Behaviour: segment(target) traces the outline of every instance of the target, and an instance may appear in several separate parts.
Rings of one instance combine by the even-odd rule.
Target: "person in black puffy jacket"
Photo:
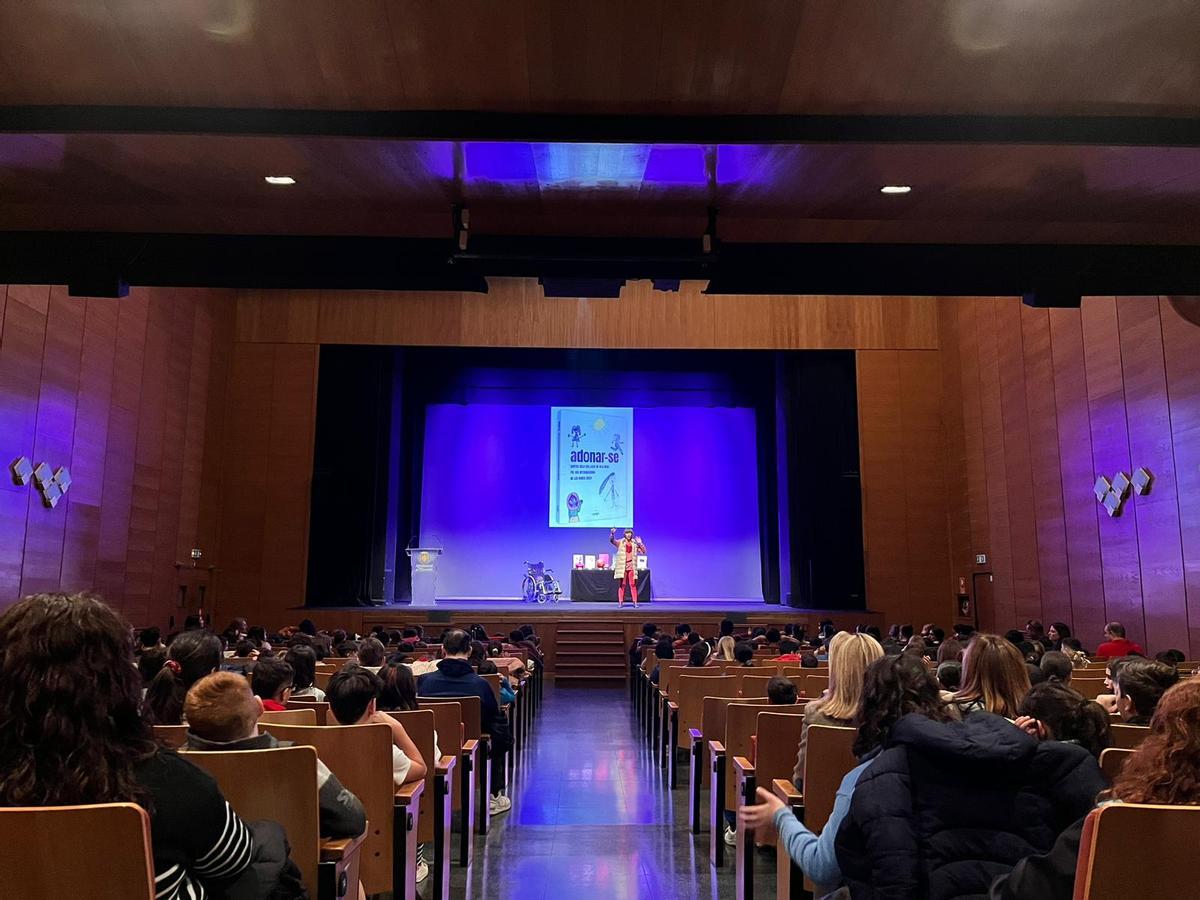
[[[1024,857],[1049,851],[1060,833],[1085,815],[1106,783],[1095,758],[1080,746],[1055,741],[1039,742],[999,715],[976,713],[959,722],[938,723],[917,715],[908,715],[896,725],[881,754],[859,779],[848,816],[842,823],[836,839],[837,857],[853,898],[925,898],[943,900],[987,897],[990,883]]]

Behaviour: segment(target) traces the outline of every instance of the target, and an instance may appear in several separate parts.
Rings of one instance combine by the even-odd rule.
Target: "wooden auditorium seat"
[[[764,698],[719,697],[706,695],[702,699],[699,726],[688,729],[689,753],[689,826],[693,834],[700,834],[702,818],[701,812],[703,791],[710,788],[712,781],[712,770],[708,750],[709,740],[716,736],[720,739],[724,738],[726,723],[726,710],[731,703],[766,706],[770,703]]]
[[[726,724],[723,741],[709,740],[709,751],[714,779],[710,795],[710,857],[714,866],[722,866],[724,861],[723,831],[725,810],[735,810],[738,805],[738,785],[733,763],[738,756],[748,761],[757,732],[758,716],[764,710],[764,703],[751,701],[732,703],[726,708]],[[765,705],[773,713],[801,718],[805,710],[805,705],[785,706]],[[799,741],[791,749],[793,768]]]
[[[759,785],[769,789],[776,779],[789,777],[794,769],[803,721],[803,705],[790,706],[771,706],[758,712],[755,730],[757,753],[753,760],[746,756],[730,754],[733,777],[736,782],[734,809],[757,803],[756,790]],[[755,837],[739,825],[736,829],[735,862],[735,883],[737,900],[750,900],[754,895],[754,865]]]
[[[286,725],[317,725],[317,714],[314,708],[290,708],[283,710],[264,710],[260,718],[260,724],[271,723]]]
[[[152,725],[153,736],[156,742],[169,749],[178,749],[184,745],[188,729],[187,725]]]
[[[481,726],[482,712],[482,703],[478,696],[453,697],[449,696],[427,697],[418,696],[418,704],[423,708],[426,703],[445,702],[456,702],[461,706],[464,742],[474,747],[477,753],[475,768],[478,787],[476,804],[479,811],[476,815],[478,834],[487,835],[490,816],[488,810],[491,782],[491,736],[483,731]]]
[[[660,766],[666,768],[670,757],[669,750],[672,746],[670,703],[677,702],[678,688],[673,685],[675,679],[684,675],[705,678],[723,678],[724,670],[717,667],[690,667],[685,664],[668,666],[660,670],[660,681],[658,686],[657,715],[661,723],[658,733],[659,738],[657,748]]]
[[[747,675],[742,678],[741,691],[741,697],[766,697],[769,683],[776,675]],[[806,676],[800,675],[783,675],[795,685],[798,697],[803,697],[804,680]]]
[[[1121,749],[1136,749],[1148,735],[1150,730],[1148,726],[1139,726],[1124,724],[1111,724],[1110,729],[1112,737],[1112,746]]]
[[[369,824],[360,868],[362,881],[367,895],[390,891],[396,900],[415,900],[417,839],[420,800],[425,788],[425,781],[412,782],[396,790],[393,781],[391,732],[385,724],[312,726],[267,724],[262,728],[279,739],[315,748],[320,758],[333,772],[344,786],[358,797],[365,808]]]
[[[806,674],[804,677],[804,690],[802,696],[809,699],[817,699],[828,689],[829,683],[829,675],[827,674]]]
[[[126,803],[47,807],[0,807],[0,898],[78,897],[93,900],[154,900],[156,894],[149,817],[140,806]]]
[[[1087,699],[1094,700],[1102,694],[1107,692],[1105,687],[1103,678],[1078,677],[1076,674],[1072,674],[1069,685],[1074,690]]]
[[[1102,751],[1100,758],[1101,769],[1107,780],[1111,783],[1120,773],[1125,763],[1136,750],[1116,747],[1111,747]]]
[[[435,900],[449,900],[449,884],[450,840],[452,813],[452,785],[457,756],[448,754],[438,757],[435,753],[435,715],[432,710],[419,709],[411,711],[391,711],[386,714],[400,722],[426,763],[425,787],[420,806],[420,818],[417,838],[418,843],[432,844],[433,850],[432,858],[429,862]]]
[[[1074,900],[1118,900],[1155,895],[1182,897],[1196,897],[1196,835],[1200,825],[1200,807],[1130,804],[1119,803],[1099,807],[1087,815],[1081,840],[1076,872]],[[1161,890],[1151,889],[1150,884],[1160,885]]]
[[[466,730],[461,703],[454,701],[421,700],[418,708],[431,710],[434,714],[439,747],[443,754],[454,754],[458,760],[458,775],[453,780],[451,791],[452,810],[459,814],[459,866],[466,867],[470,865],[473,852],[473,835],[476,824],[476,768],[479,740],[465,740]]]
[[[315,718],[314,724],[323,726],[333,721],[329,709],[329,703],[325,701],[319,701],[302,698],[298,699],[292,698],[287,701],[286,705],[288,710],[312,710]],[[293,723],[297,725],[306,723]],[[279,723],[283,724],[294,724],[292,723]]]
[[[772,781],[772,790],[810,830],[819,834],[832,812],[838,788],[845,775],[859,763],[851,750],[858,729],[842,727],[812,725],[809,729],[803,777],[804,791],[798,790],[788,776]],[[777,900],[793,900],[803,895],[806,886],[803,875],[781,846],[777,854]],[[819,895],[828,893],[836,886],[817,886],[824,890],[810,892]]]
[[[302,873],[302,879],[310,894],[321,900],[337,900],[357,897],[360,877],[360,853],[367,834],[340,840],[322,840],[319,831],[319,806],[317,786],[317,752],[311,745],[272,749],[214,752],[186,752],[187,759],[214,776],[227,801],[244,821],[264,819],[277,822],[284,828],[291,850],[291,856]]]
[[[704,696],[735,698],[737,691],[736,679],[731,676],[697,676],[686,674],[678,677],[673,686],[674,699],[668,700],[669,729],[668,786],[673,790],[677,785],[678,755],[680,750],[689,750],[691,730],[700,724]]]

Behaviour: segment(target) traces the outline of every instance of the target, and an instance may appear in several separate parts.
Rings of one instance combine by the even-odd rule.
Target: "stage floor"
[[[526,603],[517,599],[480,599],[476,600],[438,600],[434,606],[414,607],[406,603],[368,607],[351,607],[355,612],[413,614],[475,612],[494,614],[503,613],[540,613],[557,615],[606,613],[626,615],[656,610],[663,614],[692,612],[714,614],[739,614],[772,612],[788,608],[759,599],[731,599],[725,600],[703,599],[656,599],[648,603],[641,603],[635,610],[630,602],[619,608],[615,602],[592,602]],[[300,609],[347,612],[347,607],[309,607]],[[788,610],[797,613],[802,610]]]

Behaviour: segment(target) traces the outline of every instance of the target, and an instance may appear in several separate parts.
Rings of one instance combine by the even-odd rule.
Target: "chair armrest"
[[[803,795],[790,780],[784,779],[774,779],[772,785],[772,789],[776,797],[791,807],[794,807],[803,804]]]
[[[668,709],[673,712],[677,712],[679,708],[678,704],[676,702],[668,700],[667,705]]]
[[[394,802],[395,806],[415,806],[419,804],[419,801],[424,789],[424,779],[403,784],[395,793]]]
[[[733,769],[739,777],[753,776],[755,772],[755,765],[748,758],[740,756],[735,756],[732,761]]]
[[[435,769],[436,773],[440,775],[449,775],[455,767],[458,761],[457,757],[449,755],[443,755],[436,764]]]
[[[349,858],[360,849],[370,830],[368,826],[367,831],[355,837],[336,839],[322,839],[320,843],[320,861],[325,862],[336,862]]]
[[[475,753],[478,749],[479,741],[475,739],[471,739],[463,742],[461,750],[462,755],[470,755]]]
[[[699,729],[693,728],[689,728],[689,739],[692,746],[703,741],[703,734]]]
[[[726,752],[723,742],[714,740],[708,742],[711,757],[724,757]]]

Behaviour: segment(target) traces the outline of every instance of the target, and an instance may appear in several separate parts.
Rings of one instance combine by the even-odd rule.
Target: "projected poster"
[[[549,527],[580,527],[603,528],[633,526],[633,408],[586,407],[582,408],[551,407]]]

